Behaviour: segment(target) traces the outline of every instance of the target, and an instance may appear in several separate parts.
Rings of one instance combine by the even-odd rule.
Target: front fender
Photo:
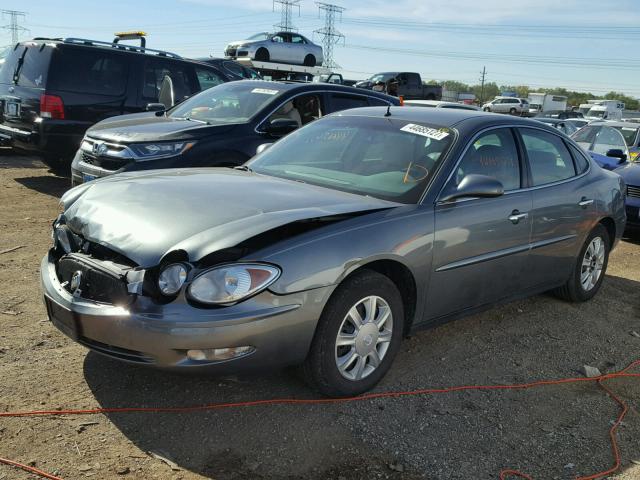
[[[357,269],[377,260],[388,260],[400,263],[412,273],[418,292],[426,292],[432,260],[434,217],[433,207],[408,205],[401,207],[377,212],[342,221],[290,239],[251,255],[251,259],[261,260],[278,265],[282,270],[282,276],[268,289],[277,294],[286,294],[338,284]]]

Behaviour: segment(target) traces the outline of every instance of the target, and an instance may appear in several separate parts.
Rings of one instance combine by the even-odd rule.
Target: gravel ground
[[[53,472],[68,480],[87,477],[145,479],[326,479],[345,480],[371,478],[496,479],[503,468],[516,468],[538,479],[566,479],[605,470],[613,464],[608,429],[619,412],[616,405],[595,383],[545,387],[527,391],[457,392],[438,395],[380,399],[330,405],[249,407],[231,410],[185,414],[123,414],[1,419],[0,424],[0,455]],[[0,410],[137,406],[178,406],[280,397],[315,398],[295,372],[283,371],[252,377],[181,376],[121,364],[89,352],[69,340],[50,325],[40,298],[38,265],[50,242],[50,223],[57,213],[57,198],[67,187],[69,179],[53,176],[38,161],[0,153],[0,251],[20,245],[20,249],[0,255],[1,286],[0,319]],[[615,371],[640,358],[640,315],[640,235],[624,240],[613,253],[602,291],[591,303],[574,305],[543,295],[513,303],[430,330],[419,331],[408,340],[377,392],[460,385],[512,383],[577,376],[583,364],[597,367],[603,372]],[[618,435],[623,461],[622,479],[640,479],[640,382],[617,378],[608,385],[632,407]],[[31,479],[34,476],[0,465],[0,479]]]

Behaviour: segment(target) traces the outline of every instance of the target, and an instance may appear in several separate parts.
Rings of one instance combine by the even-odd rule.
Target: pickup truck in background
[[[413,72],[383,72],[374,75],[368,79],[356,83],[355,87],[373,90],[378,90],[391,95],[400,96],[407,100],[441,100],[443,87],[439,85],[425,85],[422,81],[420,74]]]

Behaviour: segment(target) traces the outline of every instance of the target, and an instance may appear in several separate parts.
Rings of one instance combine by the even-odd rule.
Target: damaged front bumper
[[[189,304],[183,295],[168,303],[160,304],[147,296],[137,295],[130,304],[118,305],[102,303],[72,295],[58,280],[53,254],[51,252],[43,258],[41,266],[41,282],[48,314],[53,324],[66,335],[98,353],[131,363],[151,365],[169,369],[206,369],[216,373],[225,374],[248,370],[271,368],[301,363],[307,355],[318,319],[332,291],[332,286],[284,295],[277,295],[267,290],[247,300],[232,306],[212,308],[200,308]],[[243,356],[227,360],[195,360],[186,353],[191,350],[225,349],[246,346],[252,347],[251,352]]]

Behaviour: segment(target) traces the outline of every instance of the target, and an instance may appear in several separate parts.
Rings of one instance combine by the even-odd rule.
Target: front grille
[[[632,186],[628,185],[627,188],[627,196],[630,197],[640,198],[640,186]]]
[[[124,278],[119,278],[115,275],[99,269],[91,265],[91,262],[83,261],[78,257],[71,254],[61,258],[57,264],[57,272],[59,281],[72,293],[71,289],[72,279],[76,272],[80,272],[81,276],[80,284],[78,287],[80,297],[103,303],[119,305],[124,305],[129,304],[134,297],[128,293],[126,284]]]
[[[117,170],[123,167],[131,161],[130,159],[112,158],[94,156],[86,152],[82,152],[81,160],[86,164],[94,166],[99,167],[106,170],[113,171]]]
[[[78,342],[90,349],[108,356],[127,361],[139,363],[147,363],[145,364],[153,363],[153,359],[144,353],[119,347],[102,343],[82,336],[78,338]]]

